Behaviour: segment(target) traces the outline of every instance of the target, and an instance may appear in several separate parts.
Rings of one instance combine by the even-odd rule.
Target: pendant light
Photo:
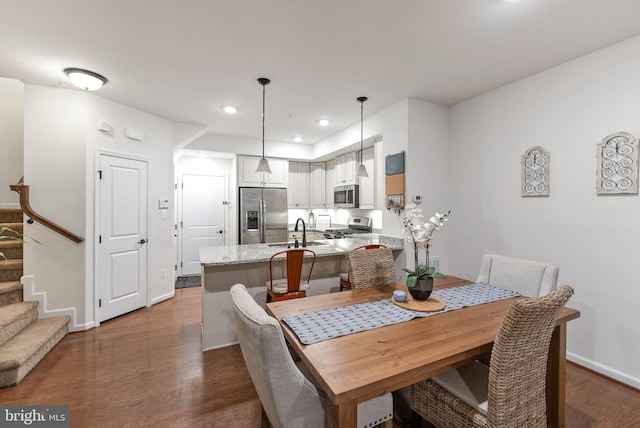
[[[270,79],[266,78],[259,78],[258,82],[263,88],[262,118],[262,158],[259,162],[255,173],[265,173],[269,174],[272,173],[268,162],[265,158],[264,152],[265,146],[265,133],[264,129],[265,117],[265,86],[270,83]]]
[[[363,163],[363,103],[369,98],[365,97],[357,97],[357,101],[361,103],[361,138],[360,161],[360,165],[359,165],[356,173],[356,177],[369,177],[369,176]]]

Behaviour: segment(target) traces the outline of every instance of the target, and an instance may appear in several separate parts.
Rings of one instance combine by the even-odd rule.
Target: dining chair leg
[[[266,414],[264,409],[261,404],[261,428],[273,428]]]
[[[411,413],[411,428],[422,428],[422,423],[423,419],[422,418],[416,411],[412,410]]]
[[[384,422],[380,425],[379,426],[383,428],[393,428],[393,419],[391,419]]]

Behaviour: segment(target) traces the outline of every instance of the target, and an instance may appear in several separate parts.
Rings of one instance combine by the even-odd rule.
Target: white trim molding
[[[567,360],[587,368],[602,375],[610,378],[640,390],[640,379],[618,370],[585,358],[571,352],[567,352]]]
[[[47,292],[43,291],[36,291],[36,283],[34,275],[26,275],[21,277],[21,283],[23,286],[23,300],[35,300],[39,303],[38,308],[39,318],[49,318],[66,315],[71,317],[71,321],[69,327],[69,331],[71,332],[88,330],[94,327],[94,322],[92,321],[82,324],[77,323],[77,312],[76,308],[71,308],[49,309],[47,301]]]

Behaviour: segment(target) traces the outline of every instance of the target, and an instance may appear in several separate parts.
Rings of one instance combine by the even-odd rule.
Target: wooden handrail
[[[20,204],[23,211],[28,217],[77,243],[84,241],[84,238],[71,232],[57,224],[45,218],[38,214],[30,207],[29,198],[29,185],[17,184],[15,185],[10,185],[10,189],[20,194]]]

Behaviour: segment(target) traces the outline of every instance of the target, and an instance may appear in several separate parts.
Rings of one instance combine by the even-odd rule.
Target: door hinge
[[[178,184],[176,184],[178,183],[174,184],[174,189],[178,189]]]
[[[101,181],[102,177],[102,173],[103,171],[101,170],[96,171],[98,172],[99,178]]]
[[[102,241],[102,238],[100,234],[99,236],[99,243],[103,242]]]
[[[178,268],[177,265],[174,265],[174,271],[177,271]]]
[[[101,307],[101,303],[102,303],[101,299],[99,299],[99,307]]]
[[[180,265],[181,269],[183,266],[183,262],[181,262]]]

